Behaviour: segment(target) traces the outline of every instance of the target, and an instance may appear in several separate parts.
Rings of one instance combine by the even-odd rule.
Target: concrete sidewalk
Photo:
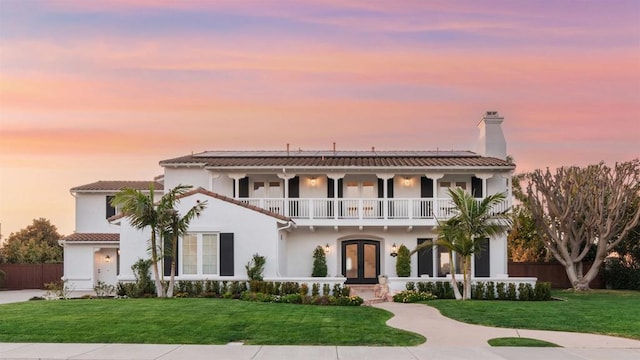
[[[640,358],[640,349],[562,348],[467,347],[461,346],[425,347],[379,347],[307,346],[251,346],[229,345],[151,345],[129,344],[26,344],[0,343],[0,359],[32,359],[123,360],[127,359],[140,360],[164,360],[183,359],[196,360],[205,359],[264,360],[297,359],[361,360],[366,359],[378,360],[468,359],[480,360],[478,359],[499,360],[510,359],[517,360],[540,359],[550,360],[561,359],[597,359],[636,360]]]

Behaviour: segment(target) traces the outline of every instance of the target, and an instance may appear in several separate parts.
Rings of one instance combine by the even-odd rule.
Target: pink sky
[[[284,149],[289,142],[293,148],[328,149],[334,141],[340,149],[474,149],[478,121],[485,110],[498,110],[505,118],[504,129],[510,154],[516,159],[518,170],[632,160],[640,155],[640,3],[636,1],[594,2],[484,1],[451,2],[411,1],[261,1],[179,2],[158,0],[95,2],[94,1],[0,1],[0,221],[3,237],[28,225],[33,218],[48,217],[64,235],[74,231],[74,202],[68,188],[98,180],[145,180],[162,173],[157,161],[205,150],[244,149]]]

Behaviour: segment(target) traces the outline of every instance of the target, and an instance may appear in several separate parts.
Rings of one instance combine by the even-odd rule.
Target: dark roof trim
[[[121,236],[117,233],[74,233],[67,236],[62,239],[63,241],[72,242],[119,242]]]
[[[91,192],[114,191],[119,191],[125,188],[130,188],[136,190],[144,191],[149,189],[150,184],[154,183],[154,190],[164,190],[163,184],[159,182],[145,181],[98,181],[93,183],[77,186],[70,189],[73,192]]]

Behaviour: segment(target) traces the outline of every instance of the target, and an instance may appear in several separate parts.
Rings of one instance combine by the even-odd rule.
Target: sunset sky
[[[372,1],[332,0],[310,1],[171,1],[167,0],[73,1],[0,0],[0,221],[3,238],[31,223],[32,218],[49,218],[64,235],[74,231],[74,200],[68,188],[100,180],[146,180],[162,173],[157,161],[206,150],[273,149],[330,149],[335,141],[338,149],[422,150],[441,149],[475,149],[476,126],[485,110],[497,110],[506,118],[503,127],[510,153],[522,172],[538,168],[631,160],[640,156],[640,1]]]

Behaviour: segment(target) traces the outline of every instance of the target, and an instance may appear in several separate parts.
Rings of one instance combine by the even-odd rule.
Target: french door
[[[351,240],[342,242],[342,271],[347,279],[345,283],[350,284],[373,284],[377,283],[377,277],[380,273],[380,245],[378,241],[368,240]]]

